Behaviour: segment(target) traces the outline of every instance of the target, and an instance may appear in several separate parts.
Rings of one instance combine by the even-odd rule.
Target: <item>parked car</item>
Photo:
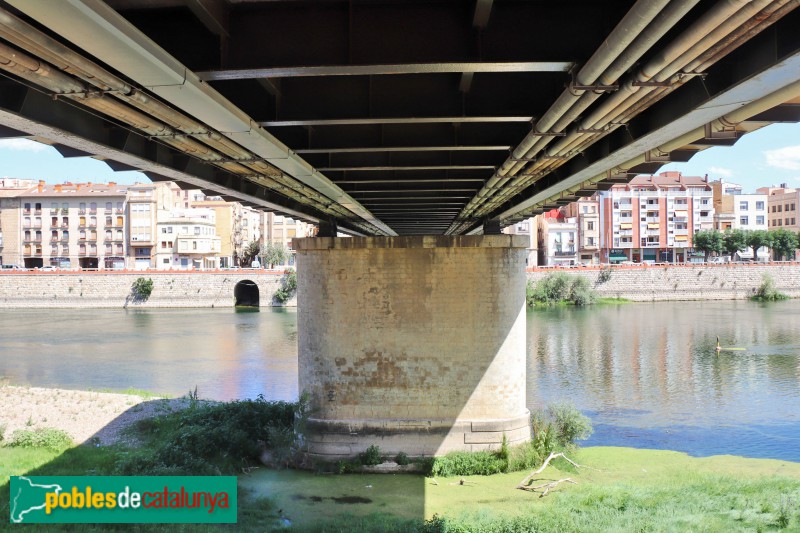
[[[711,264],[723,264],[728,262],[726,257],[714,257],[710,259],[709,259],[708,263]]]
[[[0,267],[0,269],[8,271],[9,270],[26,270],[25,268],[17,266],[18,265],[2,265],[2,267]]]

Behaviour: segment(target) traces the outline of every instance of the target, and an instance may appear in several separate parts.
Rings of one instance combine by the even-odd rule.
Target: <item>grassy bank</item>
[[[241,495],[238,529],[249,531],[281,530],[289,519],[293,531],[706,531],[800,531],[800,464],[783,461],[750,459],[728,456],[694,458],[676,452],[604,447],[592,447],[575,452],[573,460],[593,468],[577,469],[561,464],[543,471],[540,482],[571,476],[578,485],[561,484],[544,498],[515,488],[525,473],[445,478],[429,478],[413,475],[318,475],[303,471],[258,469],[238,476]],[[0,448],[0,516],[8,516],[8,476],[27,473],[33,475],[98,475],[115,473],[115,464],[126,459],[131,451],[122,447],[76,447],[59,454],[43,450]],[[63,526],[47,530],[105,530],[102,526],[91,527]],[[140,531],[175,531],[175,526],[141,526]],[[210,526],[198,529],[210,531],[218,529]],[[196,525],[184,530],[198,530]]]

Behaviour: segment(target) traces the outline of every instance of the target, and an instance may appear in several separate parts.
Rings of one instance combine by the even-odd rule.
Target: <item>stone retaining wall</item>
[[[605,270],[611,273],[606,282],[601,281],[603,269],[598,268],[538,269],[528,269],[528,279],[536,281],[555,271],[586,277],[600,297],[615,297],[638,301],[704,300],[743,299],[751,297],[763,282],[765,274],[771,276],[777,290],[794,298],[800,297],[800,262],[757,264],[744,263],[740,264],[653,266],[615,266]]]
[[[237,283],[244,280],[250,280],[258,286],[261,307],[282,305],[274,299],[274,294],[281,285],[282,274],[261,271],[234,270],[215,272],[156,271],[146,272],[42,272],[0,273],[0,308],[149,308],[234,307],[234,289]],[[140,277],[152,279],[154,284],[152,293],[148,301],[140,302],[132,298],[131,285]],[[292,297],[285,305],[296,306],[296,297]]]

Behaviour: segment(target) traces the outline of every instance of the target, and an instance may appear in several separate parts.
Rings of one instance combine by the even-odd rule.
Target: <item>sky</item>
[[[800,188],[800,124],[774,124],[744,136],[732,147],[715,147],[700,152],[687,163],[669,163],[660,170],[677,170],[688,176],[701,176],[708,174],[710,180],[723,179],[743,186],[743,193],[754,192],[759,187],[788,183],[789,187]],[[0,177],[42,180],[52,184],[68,181],[77,182],[102,182],[115,181],[122,184],[150,181],[143,173],[130,171],[114,172],[104,163],[87,157],[75,158],[64,158],[52,147],[24,139],[0,139]]]

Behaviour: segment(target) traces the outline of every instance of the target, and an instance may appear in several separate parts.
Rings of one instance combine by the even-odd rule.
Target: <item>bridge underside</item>
[[[685,161],[704,147],[731,145],[746,132],[774,122],[800,120],[800,0],[563,0],[397,0],[391,1],[141,0],[0,0],[0,137],[30,137],[53,145],[66,157],[96,156],[116,169],[141,169],[154,180],[168,180],[318,223],[323,238],[298,241],[300,389],[310,393],[315,414],[310,423],[312,453],[333,458],[350,455],[378,442],[387,453],[436,454],[453,449],[485,449],[528,439],[525,385],[524,245],[497,234],[503,225],[591,194],[671,161]],[[336,240],[336,228],[364,237]]]
[[[800,43],[798,1],[779,0],[700,2],[696,0],[535,1],[489,0],[388,1],[95,0],[0,0],[0,136],[29,136],[55,145],[65,156],[97,156],[116,169],[141,169],[154,180],[171,180],[240,201],[366,235],[488,233],[517,220],[570,201],[672,161],[684,161],[705,147],[734,144],[744,133],[773,122],[800,120]]]

